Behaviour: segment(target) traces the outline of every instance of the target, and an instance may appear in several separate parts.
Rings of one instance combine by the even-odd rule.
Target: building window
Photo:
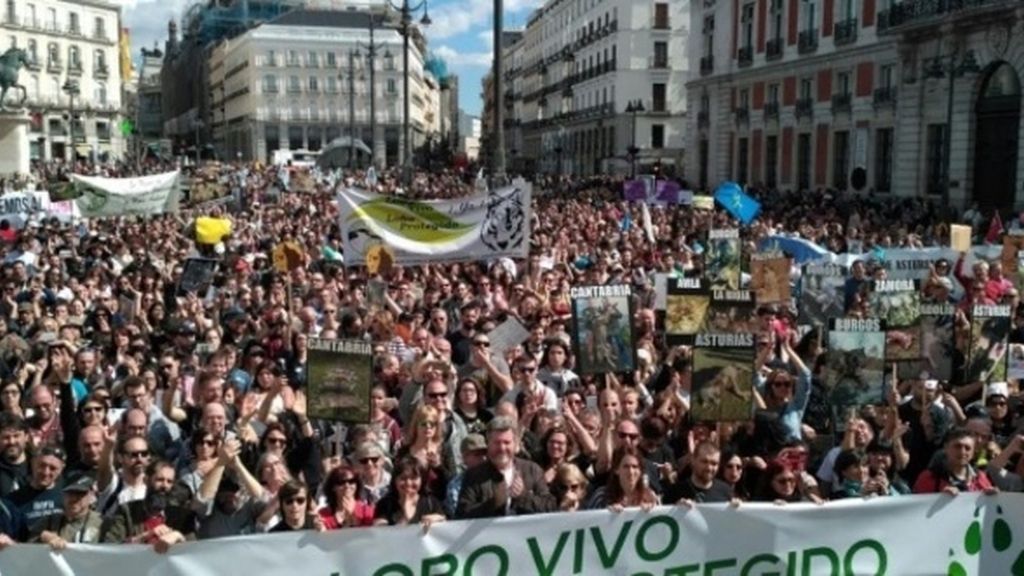
[[[668,3],[663,2],[659,2],[654,5],[655,9],[654,14],[655,15],[654,22],[654,28],[664,30],[670,27]],[[608,17],[606,13],[606,24]]]
[[[854,19],[856,14],[856,0],[840,0],[840,10],[838,14],[840,21],[849,21]]]
[[[664,83],[654,83],[652,86],[652,111],[657,112],[663,112],[667,111],[667,85]]]
[[[6,5],[6,19],[11,22],[15,22],[17,18],[16,5],[16,0],[7,0]]]
[[[27,49],[30,65],[34,66],[38,66],[39,59],[38,58],[38,52],[37,43],[35,39],[28,39]]]
[[[309,77],[308,82],[308,91],[311,93],[319,93],[318,78],[316,77]]]
[[[816,20],[816,0],[803,0],[801,3],[801,17],[802,25],[801,29],[806,32],[811,32],[815,30]]]
[[[651,127],[651,149],[660,149],[664,148],[665,142],[665,126],[662,124],[653,124]]]
[[[737,182],[741,185],[746,185],[748,180],[749,145],[749,141],[746,137],[738,139],[738,155],[737,178]]]
[[[738,106],[741,109],[749,109],[750,94],[749,89],[745,88],[739,91]]]
[[[836,81],[835,94],[842,95],[849,95],[851,92],[851,76],[849,72],[839,72],[836,76]]]
[[[397,81],[393,78],[388,78],[386,81],[386,93],[393,95],[397,93]]]
[[[333,94],[337,94],[338,90],[337,78],[332,75],[327,77],[326,84],[326,88],[328,93]]]
[[[278,86],[276,76],[272,75],[267,75],[263,77],[262,89],[264,93],[278,93]]]
[[[298,76],[291,76],[289,79],[288,88],[288,92],[293,93],[297,93],[301,92],[301,85],[300,80]]]
[[[80,35],[80,30],[79,15],[74,12],[69,12],[69,18],[68,33],[75,35]]]
[[[754,14],[755,6],[753,2],[743,5],[741,17],[741,48],[751,48],[753,45],[754,23]]]
[[[310,67],[319,67],[319,56],[316,52],[310,51],[307,58],[309,68]]]
[[[266,66],[276,66],[277,64],[276,54],[274,50],[269,50],[266,55]]]
[[[95,99],[97,103],[103,106],[107,105],[107,93],[106,86],[103,82],[98,82],[95,87]]]
[[[770,188],[774,188],[776,184],[777,178],[776,166],[778,161],[778,155],[777,136],[771,135],[766,137],[765,154],[765,184]]]
[[[336,68],[337,66],[336,54],[333,52],[326,52],[326,66],[332,68]]]
[[[809,100],[813,99],[813,79],[809,77],[800,79],[799,99],[804,100]]]
[[[811,135],[806,133],[798,135],[797,158],[798,191],[809,191],[811,179]]]
[[[668,42],[662,41],[656,41],[653,45],[654,51],[653,49],[655,67],[662,68],[668,68]]]
[[[48,15],[47,28],[53,31],[58,31],[57,13],[55,8],[48,8]]]
[[[297,51],[293,50],[288,50],[288,58],[287,65],[293,67],[297,67],[300,65],[299,61],[299,57]]]
[[[929,194],[941,194],[943,189],[945,164],[944,157],[944,147],[946,131],[946,124],[929,124],[927,132],[927,153],[926,157],[927,167],[927,190]]]
[[[879,66],[879,87],[885,89],[889,89],[893,87],[894,83],[895,65],[891,64],[887,64]]]
[[[777,105],[779,101],[779,84],[769,84],[767,87],[767,103]]]
[[[107,73],[107,67],[105,59],[105,52],[102,50],[96,50],[94,53],[94,67],[96,72],[103,73]]]
[[[876,129],[875,138],[875,190],[879,192],[890,192],[892,184],[893,143],[894,131],[892,128]]]
[[[781,39],[783,35],[784,4],[782,0],[772,0],[770,5],[771,17],[771,33],[770,38],[775,39]]]
[[[833,145],[833,185],[835,189],[842,191],[846,190],[848,186],[847,176],[849,171],[849,131],[839,131],[834,134]]]
[[[68,52],[68,64],[70,70],[81,70],[81,62],[79,50],[77,46],[70,46]]]
[[[714,34],[715,20],[713,14],[705,17],[704,21],[703,36],[703,56],[707,57],[713,54],[714,48]]]
[[[94,36],[98,39],[106,39],[105,20],[101,17],[96,17],[94,21]]]
[[[305,145],[304,140],[304,132],[302,126],[288,126],[288,137],[289,149],[294,150],[299,150],[303,149]]]
[[[50,43],[48,46],[48,57],[47,62],[48,66],[59,66],[60,61],[59,56],[58,48],[56,43]]]

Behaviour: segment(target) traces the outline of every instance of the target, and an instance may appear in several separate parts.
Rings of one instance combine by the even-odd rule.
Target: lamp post
[[[925,71],[926,78],[937,79],[948,78],[948,84],[946,126],[943,145],[943,169],[941,181],[943,204],[948,207],[950,199],[951,175],[951,146],[952,122],[954,102],[955,79],[979,72],[980,68],[975,57],[973,49],[964,51],[962,59],[958,64],[958,52],[955,48],[948,54],[933,58]]]
[[[69,109],[68,118],[70,131],[71,157],[72,161],[76,160],[75,123],[75,99],[80,93],[80,88],[77,80],[67,79],[62,87],[62,91],[69,96]]]
[[[349,168],[354,170],[355,166],[355,62],[356,58],[360,57],[359,51],[351,48],[348,52],[348,81],[349,103],[349,130],[350,134],[349,153]]]
[[[376,166],[376,121],[375,96],[376,92],[375,73],[375,63],[379,47],[375,41],[374,30],[375,32],[375,15],[370,12],[368,21],[369,37],[369,44],[356,43],[359,48],[366,51],[369,70],[369,101],[370,124],[371,141],[370,145],[371,149],[371,165]],[[385,59],[390,59],[392,55],[389,49],[385,49],[384,55]],[[361,57],[357,52],[356,57]]]
[[[193,125],[195,132],[195,165],[197,169],[200,165],[201,159],[200,136],[200,131],[203,126],[203,122],[197,116],[193,121]]]
[[[503,29],[503,0],[494,0],[493,41],[493,52],[494,76],[492,84],[493,111],[494,151],[492,157],[493,162],[492,169],[492,179],[497,179],[504,175],[506,162],[505,153],[503,110],[504,106],[503,91],[502,39]]]
[[[422,0],[415,4],[410,4],[410,0],[402,0],[401,6],[394,4],[392,0],[388,0],[388,5],[400,13],[400,24],[399,29],[403,37],[403,136],[404,140],[403,151],[403,178],[406,189],[410,186],[411,180],[410,117],[409,71],[409,37],[413,16],[422,9],[423,15],[419,22],[423,27],[431,24],[428,12],[427,0]]]
[[[631,164],[631,178],[635,178],[636,174],[636,165],[639,149],[636,145],[637,119],[637,114],[646,111],[641,99],[628,101],[625,111],[632,115],[631,144],[628,148],[627,151],[630,156]]]

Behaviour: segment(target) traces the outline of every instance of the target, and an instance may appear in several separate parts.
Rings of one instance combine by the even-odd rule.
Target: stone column
[[[30,165],[30,149],[28,135],[31,119],[25,111],[12,112],[2,111],[0,115],[0,150],[4,150],[0,157],[0,175],[28,174]]]

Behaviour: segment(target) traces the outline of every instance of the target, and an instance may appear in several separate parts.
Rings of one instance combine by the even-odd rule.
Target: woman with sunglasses
[[[750,499],[750,495],[746,480],[748,479],[744,473],[744,462],[742,456],[736,452],[730,451],[723,451],[720,458],[720,465],[718,470],[717,477],[731,487],[733,498],[745,501]]]
[[[305,485],[296,480],[291,480],[281,487],[278,498],[279,505],[278,512],[281,519],[268,531],[273,533],[294,531],[311,530],[324,531],[325,527],[320,517],[314,513],[310,513],[311,498]]]
[[[426,490],[425,480],[425,471],[415,458],[407,457],[397,461],[394,468],[391,488],[381,501],[376,505],[374,525],[391,525],[422,524],[425,530],[435,523],[446,520],[441,502]]]
[[[800,486],[800,473],[791,462],[780,459],[773,459],[761,474],[759,483],[753,494],[752,501],[759,502],[772,502],[778,505],[784,505],[788,503],[806,502],[812,500],[805,498]]]
[[[781,340],[782,352],[795,370],[796,376],[787,368],[777,368],[770,371],[766,377],[761,373],[772,351],[770,345],[762,345],[763,335],[758,340],[758,352],[755,364],[755,382],[758,393],[766,409],[776,414],[784,437],[783,442],[795,441],[803,439],[802,422],[809,401],[812,384],[812,374],[798,354],[793,349],[788,340]]]
[[[589,495],[589,481],[576,465],[571,463],[564,463],[557,467],[551,487],[552,494],[557,498],[560,512],[570,512],[583,509]]]
[[[456,390],[454,411],[461,418],[465,425],[468,433],[476,433],[481,434],[485,432],[487,424],[493,417],[493,413],[486,407],[483,388],[475,378],[463,378],[457,385]]]
[[[322,487],[322,494],[326,504],[319,510],[319,517],[326,530],[334,530],[350,527],[364,527],[373,525],[375,512],[373,505],[366,502],[360,496],[362,492],[362,485],[358,472],[346,464],[334,468],[327,476]]]
[[[405,431],[404,445],[395,453],[398,459],[409,456],[416,459],[424,469],[424,483],[433,495],[439,498],[443,497],[445,488],[455,466],[446,447],[442,432],[443,420],[439,410],[429,405],[422,405],[415,411]]]

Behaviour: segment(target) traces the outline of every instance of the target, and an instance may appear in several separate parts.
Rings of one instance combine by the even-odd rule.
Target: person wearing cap
[[[900,404],[898,409],[899,421],[907,424],[910,430],[901,438],[909,456],[906,466],[899,471],[901,475],[911,486],[918,476],[931,462],[933,454],[942,447],[942,439],[953,425],[953,416],[941,401],[941,387],[939,381],[922,374],[923,378],[916,379],[912,384],[910,400]]]
[[[444,508],[448,517],[454,517],[466,471],[479,465],[485,461],[487,456],[487,442],[484,436],[478,433],[470,433],[461,441],[460,448],[464,470],[457,474],[450,480],[446,489]]]
[[[34,452],[31,459],[32,473],[29,484],[18,489],[10,495],[10,501],[21,510],[30,526],[49,515],[61,514],[63,510],[63,500],[60,488],[61,476],[64,470],[66,458],[63,449],[55,445],[44,445]]]
[[[1006,448],[1010,442],[1017,434],[1017,428],[1010,408],[1009,387],[1007,382],[992,382],[987,385],[984,403],[985,411],[990,421],[992,437],[1001,448]]]
[[[88,476],[82,475],[71,480],[62,490],[63,500],[63,512],[45,517],[31,527],[30,542],[38,542],[49,545],[52,550],[57,551],[65,549],[68,543],[99,543],[103,519],[92,507],[96,500],[94,480]]]

